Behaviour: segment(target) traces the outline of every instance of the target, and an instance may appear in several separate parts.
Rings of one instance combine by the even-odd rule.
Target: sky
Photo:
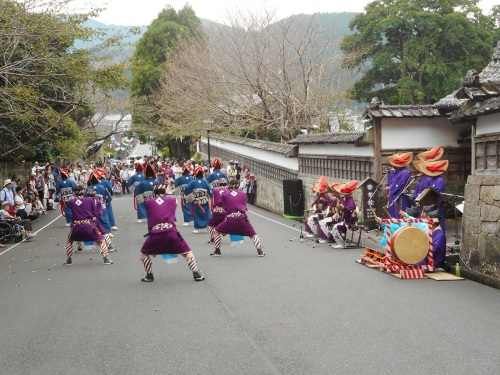
[[[192,6],[198,17],[216,21],[223,22],[228,13],[237,9],[255,11],[262,8],[275,9],[278,13],[278,18],[286,17],[293,14],[323,12],[362,12],[365,5],[371,2],[371,0],[188,0],[82,0],[77,0],[83,4],[93,4],[107,9],[96,19],[106,24],[127,25],[134,25],[138,26],[147,25],[156,18],[159,12],[167,5],[172,5],[177,11],[188,2]],[[500,0],[483,0],[478,3],[486,14]]]

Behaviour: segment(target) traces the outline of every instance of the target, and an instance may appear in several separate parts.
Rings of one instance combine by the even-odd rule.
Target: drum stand
[[[453,207],[454,211],[454,220],[455,240],[455,245],[459,245],[460,243],[458,232],[457,211],[457,198],[464,199],[464,197],[459,195],[454,195],[445,193],[441,193],[442,196],[447,196],[452,198],[453,200],[453,204],[449,204],[451,203],[445,201],[445,203]],[[444,218],[441,219],[444,226],[445,222]]]

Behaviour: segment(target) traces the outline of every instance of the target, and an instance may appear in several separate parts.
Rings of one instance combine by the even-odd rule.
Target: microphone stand
[[[388,207],[389,208],[396,203],[405,192],[407,192],[408,189],[418,176],[419,175],[412,175],[408,180],[405,186],[401,192],[393,201]]]
[[[380,187],[385,180],[388,176],[392,169],[391,169],[387,171],[373,193],[371,199],[373,199],[373,198],[378,191]],[[379,235],[381,231],[382,226],[381,223],[377,222],[377,235]],[[372,207],[370,207],[374,213],[375,215],[376,218],[377,216]]]
[[[460,243],[459,239],[458,238],[458,230],[457,213],[456,202],[458,198],[464,199],[464,197],[463,196],[450,194],[445,193],[441,193],[441,195],[451,197],[453,198],[454,218],[455,224],[454,223],[455,235],[455,245],[459,245]],[[444,222],[444,217],[443,220]]]

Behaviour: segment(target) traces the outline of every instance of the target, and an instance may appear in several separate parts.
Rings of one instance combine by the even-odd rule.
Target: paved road
[[[195,283],[184,260],[170,266],[158,259],[154,260],[155,283],[140,283],[142,267],[138,254],[147,225],[136,223],[130,197],[114,199],[114,208],[119,228],[114,241],[121,251],[111,255],[115,265],[103,267],[99,253],[89,251],[75,255],[73,267],[62,267],[65,256],[64,243],[68,230],[56,212],[49,213],[35,228],[52,223],[39,232],[35,240],[13,247],[0,257],[1,332],[0,374],[255,374],[490,374],[497,373],[500,366],[500,291],[470,281],[440,282],[429,280],[401,280],[354,263],[361,253],[361,249],[339,250],[326,247],[311,248],[299,242],[289,242],[297,233],[290,221],[256,208],[252,208],[251,219],[263,242],[267,256],[260,259],[249,242],[239,248],[230,248],[225,238],[220,259],[208,257],[211,248],[205,234],[191,234],[192,228],[181,227],[180,231],[194,250],[207,281]]]
[[[151,155],[151,145],[147,144],[141,144],[139,141],[137,144],[131,152],[130,155],[134,157],[137,156]]]

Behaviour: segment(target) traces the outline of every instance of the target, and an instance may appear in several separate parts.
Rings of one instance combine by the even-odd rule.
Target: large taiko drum
[[[392,237],[392,247],[393,253],[398,260],[406,264],[415,264],[420,262],[426,258],[429,250],[429,240],[427,234],[420,228],[413,226],[404,226],[395,231]]]

